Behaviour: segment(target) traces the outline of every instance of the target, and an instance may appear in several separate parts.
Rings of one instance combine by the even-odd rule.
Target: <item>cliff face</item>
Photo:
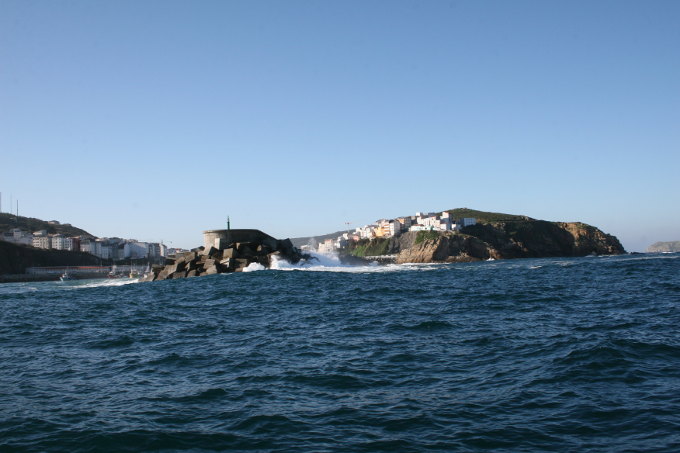
[[[606,234],[592,226],[580,223],[566,223],[529,220],[477,224],[466,228],[460,233],[444,233],[418,241],[418,233],[408,233],[393,241],[390,253],[397,253],[397,263],[405,263],[449,262],[482,260],[488,259],[585,256],[591,254],[620,254],[626,252],[616,237]]]
[[[492,258],[501,258],[497,251],[481,240],[475,237],[461,234],[442,234],[437,238],[424,240],[400,251],[397,256],[397,263],[419,263],[442,262],[463,262],[480,260]]]

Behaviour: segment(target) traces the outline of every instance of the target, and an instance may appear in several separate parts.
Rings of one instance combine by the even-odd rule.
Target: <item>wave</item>
[[[74,289],[92,288],[105,287],[115,287],[127,285],[139,282],[139,279],[122,278],[120,279],[105,279],[91,280],[73,281],[73,283],[65,283],[59,282],[58,284],[64,285],[63,288]]]
[[[265,266],[259,263],[254,262],[245,267],[242,272],[252,272],[266,270]]]
[[[311,259],[302,261],[296,264],[292,264],[284,260],[274,256],[270,268],[274,270],[291,271],[332,272],[355,273],[374,273],[395,272],[411,270],[426,270],[440,268],[446,264],[438,263],[416,263],[394,264],[381,265],[375,261],[364,265],[358,265],[344,264],[336,253],[330,254],[325,254],[310,252]]]

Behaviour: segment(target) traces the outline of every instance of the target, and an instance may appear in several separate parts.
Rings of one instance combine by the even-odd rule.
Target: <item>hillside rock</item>
[[[455,262],[491,259],[584,256],[592,254],[605,255],[626,253],[618,239],[611,235],[606,234],[594,227],[581,223],[568,223],[527,220],[476,224],[468,227],[460,233],[449,232],[439,233],[437,237],[418,241],[418,233],[409,232],[391,241],[387,253],[397,253],[396,263],[404,263]]]
[[[426,240],[399,252],[396,259],[396,263],[420,263],[443,262],[466,262],[492,258],[500,258],[499,254],[487,244],[475,237],[457,234],[442,234],[439,238]]]

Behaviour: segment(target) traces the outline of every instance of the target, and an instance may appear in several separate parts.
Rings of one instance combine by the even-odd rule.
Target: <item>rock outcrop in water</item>
[[[151,273],[141,281],[152,281],[209,275],[232,272],[240,272],[250,265],[256,263],[266,268],[270,267],[274,259],[282,259],[293,264],[310,257],[294,247],[290,239],[278,240],[257,230],[215,230],[206,233],[219,247],[208,244],[191,251],[176,255],[173,259],[169,259],[165,266],[154,266]]]

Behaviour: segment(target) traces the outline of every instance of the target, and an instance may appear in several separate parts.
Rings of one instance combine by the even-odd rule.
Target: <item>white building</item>
[[[328,254],[332,253],[335,249],[335,241],[332,239],[326,239],[326,240],[320,243],[319,244],[318,248],[318,252],[324,254]]]
[[[388,229],[389,235],[387,236],[392,237],[398,236],[400,235],[402,230],[402,226],[400,222],[396,220],[394,220],[389,223],[389,225]]]
[[[80,238],[78,237],[67,237],[69,238],[65,238],[64,243],[65,250],[74,251],[79,251],[80,249]]]
[[[93,255],[96,255],[96,242],[93,240],[85,239],[87,240],[82,240],[80,244],[80,251],[82,252],[89,253]]]
[[[356,232],[360,237],[362,239],[371,239],[375,237],[375,233],[376,225],[367,225],[367,226],[356,228]]]
[[[50,249],[51,245],[50,237],[47,235],[44,235],[40,236],[33,236],[32,241],[32,246],[37,248],[46,249]]]
[[[154,258],[158,258],[167,256],[167,248],[164,244],[160,243],[148,243],[148,257],[153,259]]]
[[[420,220],[419,224],[434,230],[434,229],[439,230],[441,221],[438,217],[421,217]]]
[[[100,258],[104,259],[108,259],[112,258],[113,254],[112,247],[107,239],[99,239],[95,240],[94,245],[94,255]]]
[[[59,234],[55,234],[51,236],[51,247],[52,249],[61,250],[67,250],[66,247],[66,239],[63,235]]]
[[[410,227],[412,224],[412,218],[410,217],[400,217],[394,220],[398,221],[400,225],[401,229],[402,232],[407,231],[408,231]]]
[[[14,228],[7,232],[2,233],[0,236],[0,240],[17,244],[26,245],[32,245],[32,235],[18,228]]]
[[[133,241],[129,241],[124,244],[124,248],[123,253],[125,259],[138,259],[147,258],[149,254],[149,244],[142,242]]]

